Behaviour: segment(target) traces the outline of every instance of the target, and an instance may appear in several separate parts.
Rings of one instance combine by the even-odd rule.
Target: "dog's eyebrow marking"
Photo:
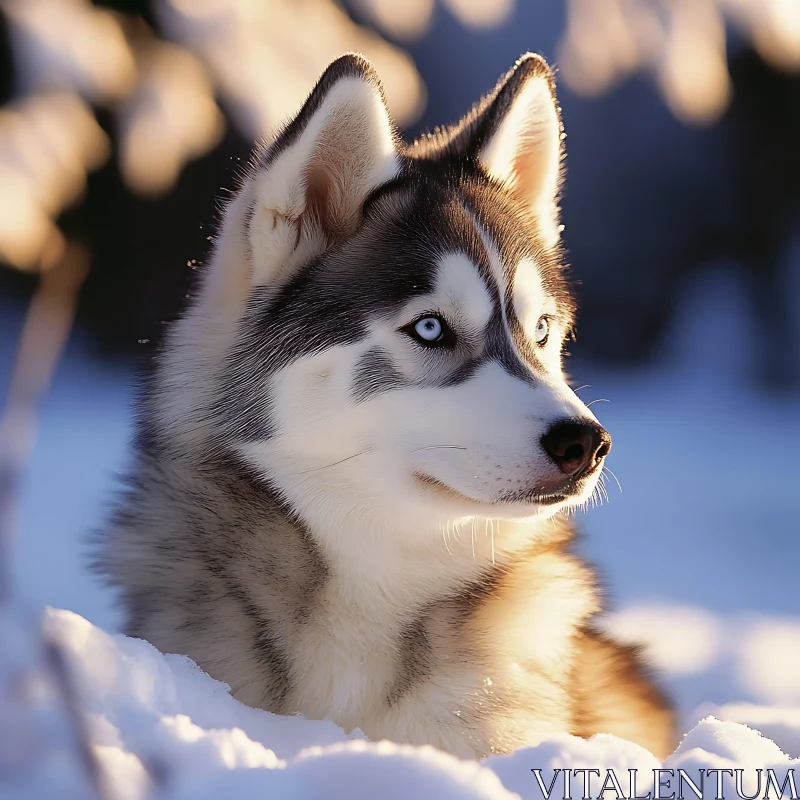
[[[512,296],[512,310],[528,339],[534,336],[537,323],[545,308],[545,295],[537,264],[530,258],[523,258],[519,261],[514,274]]]
[[[491,296],[479,268],[466,253],[458,251],[441,256],[437,265],[435,292],[446,299],[446,307],[452,308],[463,315],[470,326],[474,326],[478,330],[483,329],[491,318],[493,307]]]

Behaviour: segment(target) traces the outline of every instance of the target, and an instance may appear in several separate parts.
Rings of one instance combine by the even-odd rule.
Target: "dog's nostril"
[[[541,439],[542,446],[561,472],[572,476],[594,467],[610,451],[611,439],[608,433],[601,427],[592,423],[565,420],[554,424]]]
[[[584,453],[584,448],[582,444],[574,444],[567,447],[564,453],[563,458],[566,460],[583,460],[585,456]]]

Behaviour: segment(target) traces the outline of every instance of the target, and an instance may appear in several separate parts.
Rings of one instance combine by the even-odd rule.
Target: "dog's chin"
[[[434,495],[446,502],[449,508],[463,510],[465,515],[476,515],[504,519],[521,519],[538,516],[552,516],[561,509],[581,505],[591,497],[597,482],[597,471],[577,481],[571,481],[557,488],[532,487],[505,493],[497,497],[486,499],[477,498],[458,489],[426,473],[417,471],[412,475],[418,487],[429,496]]]

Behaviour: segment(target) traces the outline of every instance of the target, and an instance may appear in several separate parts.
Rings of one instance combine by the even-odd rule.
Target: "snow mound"
[[[47,609],[42,623],[45,637],[58,643],[68,665],[78,706],[100,774],[96,780],[107,787],[109,796],[134,800],[148,796],[154,788],[167,798],[272,797],[312,798],[383,798],[434,797],[443,800],[510,800],[521,797],[543,797],[532,770],[538,770],[546,785],[566,770],[586,768],[628,777],[628,769],[641,773],[640,786],[652,785],[653,769],[684,769],[690,775],[712,768],[773,768],[781,783],[789,767],[797,764],[773,741],[741,723],[706,717],[687,735],[673,755],[663,764],[641,747],[605,733],[586,741],[566,734],[508,756],[492,756],[482,764],[461,760],[432,748],[369,742],[358,731],[348,734],[330,722],[283,717],[244,706],[230,696],[227,686],[208,677],[187,657],[161,654],[147,642],[106,633],[70,611]],[[71,741],[58,693],[48,686],[48,672],[36,664],[25,626],[2,625],[6,647],[0,655],[0,681],[6,682],[0,717],[17,730],[46,730],[51,743],[48,760],[40,746],[26,771],[16,752],[35,741],[0,735],[0,766],[16,759],[17,769],[0,772],[0,798],[83,797],[87,786],[86,771],[79,767],[79,748]],[[744,721],[761,720],[793,746],[800,740],[800,713],[748,707],[723,707],[719,712]],[[26,685],[38,687],[8,699],[9,679],[22,674],[28,658]],[[598,796],[602,779],[592,787],[592,796]],[[24,710],[29,718],[19,725]]]
[[[763,706],[750,703],[732,703],[721,706],[706,708],[707,714],[712,714],[719,719],[745,724],[758,730],[771,739],[785,752],[796,758],[800,756],[800,707]]]

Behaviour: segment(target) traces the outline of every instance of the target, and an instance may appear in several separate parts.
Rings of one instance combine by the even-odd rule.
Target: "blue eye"
[[[547,316],[543,316],[538,320],[534,335],[534,340],[538,345],[543,346],[546,344],[549,334],[549,322]]]
[[[431,343],[439,341],[443,336],[443,326],[441,320],[433,316],[420,319],[414,324],[414,331],[419,338],[427,342]]]
[[[438,315],[428,313],[400,330],[425,347],[441,347],[452,348],[455,343],[455,335],[442,317]]]

